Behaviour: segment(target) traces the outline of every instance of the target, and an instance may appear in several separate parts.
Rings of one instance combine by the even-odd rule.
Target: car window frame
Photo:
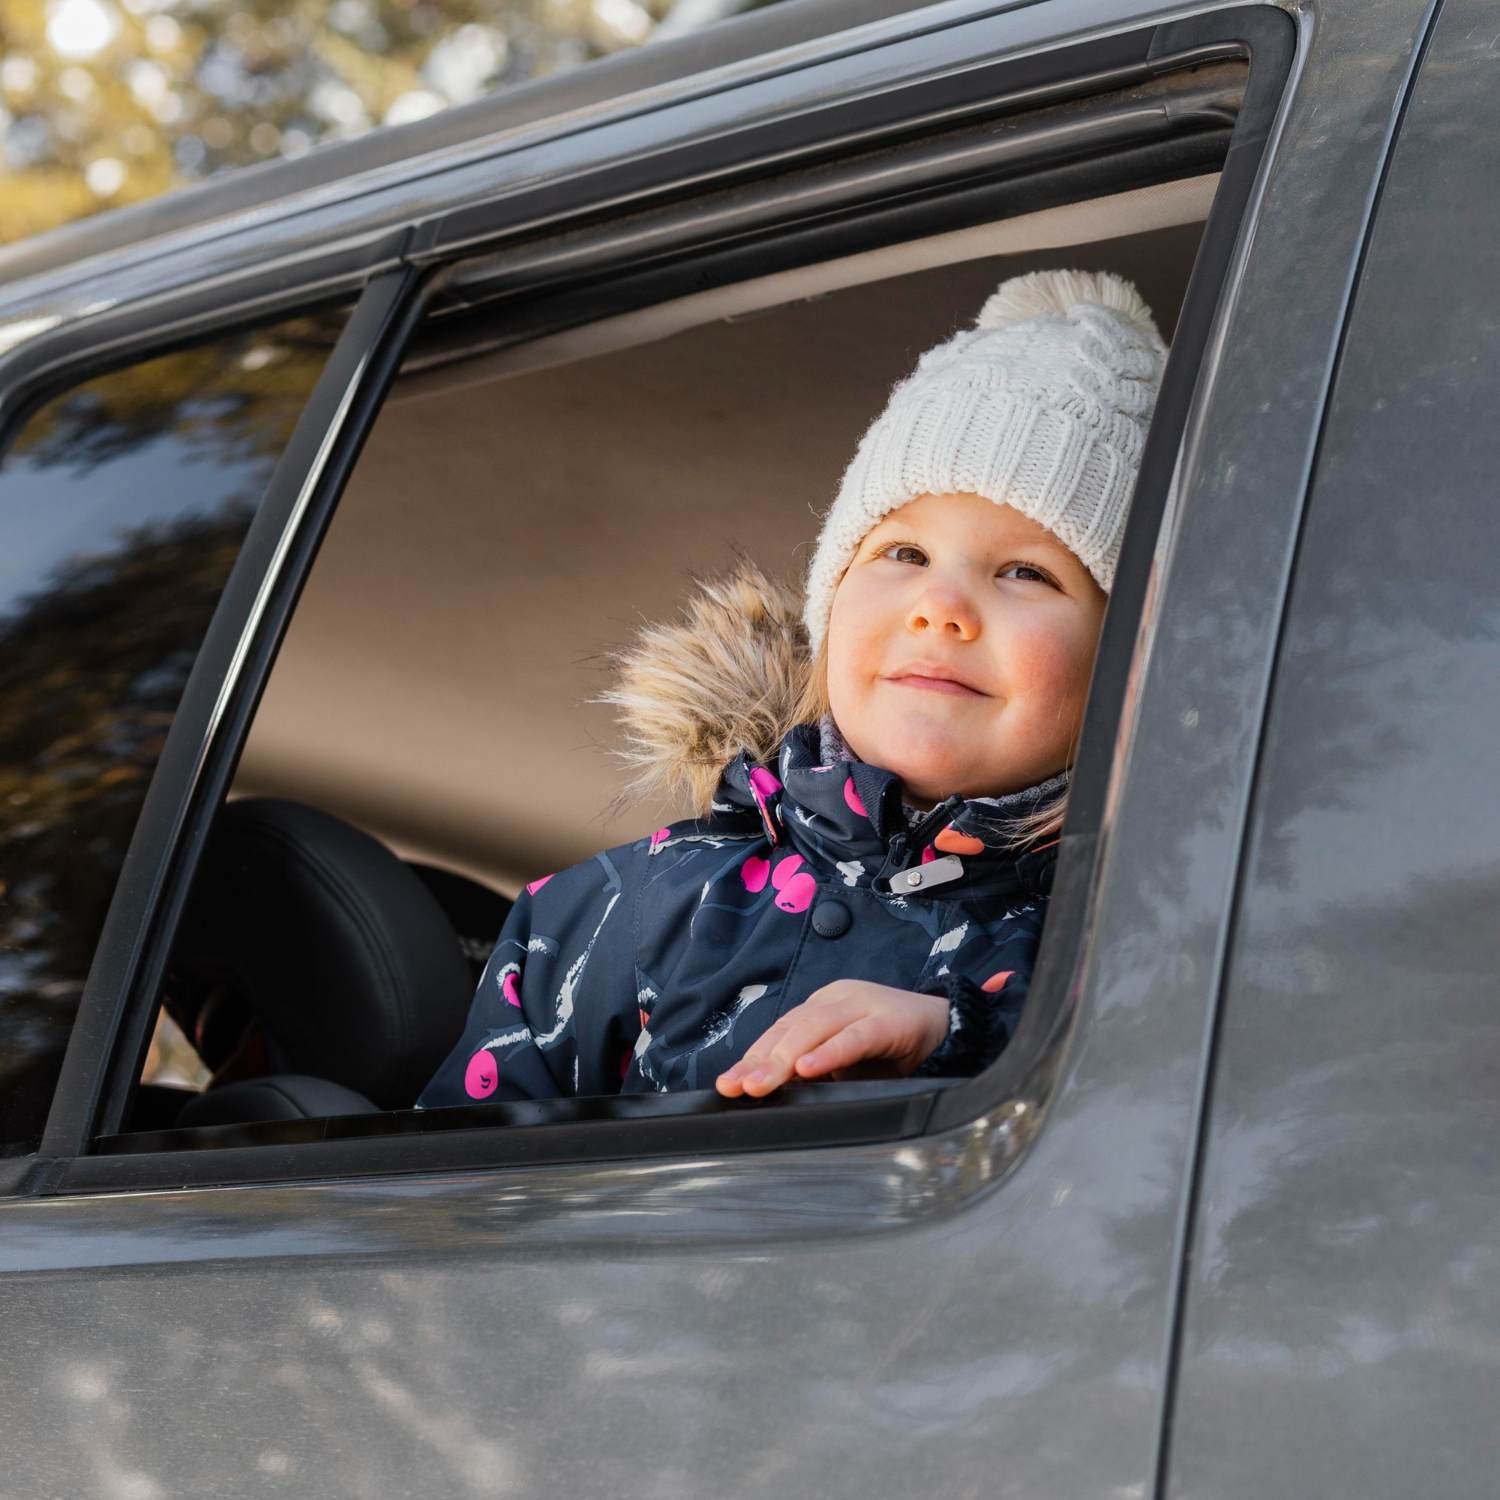
[[[225,567],[230,568],[290,431],[283,427],[275,440],[255,454],[258,471],[251,480],[244,467],[248,454],[225,431],[238,420],[219,405],[230,389],[256,409],[255,421],[274,410],[291,427],[301,414],[353,306],[347,295],[300,306],[294,316],[220,321],[207,333],[196,330],[174,338],[170,320],[159,320],[156,340],[137,358],[59,357],[31,364],[32,379],[6,387],[0,444],[5,478],[0,485],[0,526],[13,528],[21,603],[49,609],[63,575],[87,562],[94,580],[128,556],[141,558],[138,526],[168,527],[175,543],[184,539],[176,530],[191,518],[193,527],[211,519],[212,495],[220,496],[219,523],[229,519],[222,505],[232,506],[236,518],[217,540],[230,545]],[[74,874],[95,880],[104,869],[112,874],[102,892],[111,903],[119,887],[117,863],[122,863],[159,753],[139,744],[128,754],[96,741],[63,753],[65,767],[79,750],[86,757],[102,757],[114,767],[105,779],[112,782],[127,763],[136,811],[123,828],[76,820],[58,830],[74,852],[43,860],[36,873],[72,887]],[[178,459],[208,458],[204,435],[210,427],[215,433],[212,463],[197,471],[203,482],[180,470],[181,497],[159,489],[159,476],[145,482],[155,501],[170,500],[170,517],[128,517],[120,505],[142,482],[130,470],[161,443],[172,446]],[[39,552],[27,534],[26,516],[39,504],[33,483],[50,492],[43,504],[49,510],[62,502],[61,521],[75,500],[82,500],[86,515],[104,504],[94,520],[118,532],[112,541],[93,546],[76,537],[64,551],[53,550],[44,539]],[[269,337],[279,349],[288,340],[311,355],[312,367],[301,371],[278,360],[260,397],[252,384],[238,392],[242,355]],[[66,911],[66,921],[80,925],[87,945],[83,975],[73,968],[70,978],[82,981],[93,964],[106,913],[87,901]],[[76,1016],[73,1004],[57,1046],[42,1048],[36,1036],[19,1050],[48,1071],[60,1065]],[[192,662],[228,580],[222,574],[212,584],[192,636],[178,638]],[[77,434],[83,444],[59,445],[56,435],[99,402],[105,424],[102,443],[92,428]],[[183,410],[206,400],[212,413],[207,425],[192,435],[176,430]],[[24,1156],[26,1131],[8,1119],[0,1134],[5,1159]],[[199,376],[177,387],[172,374],[162,371],[182,354]],[[33,869],[11,845],[6,875],[24,884]],[[176,415],[164,431],[152,425],[164,411],[159,380],[165,378]],[[82,866],[84,843],[95,852],[102,837],[106,848],[90,872]],[[24,961],[41,956],[47,950],[23,936],[20,950]],[[176,693],[169,699],[156,695],[151,714],[176,712]],[[65,975],[45,961],[41,973],[49,989]],[[23,643],[36,625],[19,616]],[[38,1115],[29,1134],[39,1138],[46,1120]],[[17,725],[24,736],[31,716],[23,710]],[[146,401],[145,411],[131,411],[139,398]],[[114,493],[119,482],[125,486],[125,496]],[[129,718],[139,728],[145,723],[133,714]],[[0,905],[7,895],[0,879]],[[244,372],[261,369],[246,362]]]
[[[218,752],[227,739],[241,739],[259,694],[236,693],[237,685],[276,649],[316,543],[315,528],[295,523],[340,474],[347,475],[367,427],[360,403],[391,378],[395,368],[379,360],[383,329],[400,325],[423,273],[404,267],[375,274],[355,304],[303,408],[237,555],[168,732],[133,832],[87,978],[39,1149],[34,1160],[74,1155],[97,1130],[96,1122],[118,1114],[129,1091],[109,1065],[116,1056],[143,1056],[154,1012],[127,1002],[143,985],[158,988],[166,949],[151,939],[161,924],[174,925],[187,885],[173,876],[182,863],[195,864],[235,757]],[[26,415],[64,383],[74,361],[62,358],[39,367],[5,432],[12,437]],[[131,364],[146,361],[194,339],[179,335],[138,351]]]
[[[24,1192],[93,1191],[195,1181],[214,1183],[501,1164],[508,1159],[571,1161],[898,1139],[948,1127],[1023,1100],[1055,1066],[1067,1029],[1074,974],[1084,955],[1093,867],[1157,531],[1225,275],[1292,60],[1295,33],[1286,13],[1253,5],[1128,33],[1146,61],[1187,53],[1250,56],[1246,90],[1189,286],[1146,455],[1094,678],[1049,923],[1026,1020],[1001,1062],[974,1080],[879,1089],[854,1084],[842,1099],[828,1086],[745,1108],[683,1113],[630,1101],[570,1101],[539,1128],[499,1123],[506,1106],[482,1106],[487,1121],[432,1128],[432,1118],[365,1139],[328,1130],[329,1122],[298,1122],[280,1143],[236,1144],[234,1126],[218,1145],[150,1157],[89,1152],[122,1116],[156,1008],[140,998],[164,964],[170,932],[287,620],[340,491],[423,309],[456,264],[451,245],[461,243],[467,265],[484,238],[470,210],[443,218],[402,240],[398,263],[372,279],[306,408],[262,509],[268,519],[231,602],[227,590],[212,654],[203,653],[201,690],[178,736],[181,752],[153,781],[173,784],[177,819],[153,806],[153,830],[138,829],[121,882],[148,872],[156,893],[150,925],[127,913],[107,928],[70,1046],[41,1151],[15,1188]],[[282,582],[274,608],[252,621],[245,594],[260,596],[272,561]],[[1036,89],[1035,57],[1009,59],[1016,83]],[[1081,54],[1090,43],[1045,54],[1054,72],[1060,52]],[[304,518],[294,538],[287,529],[295,511]]]

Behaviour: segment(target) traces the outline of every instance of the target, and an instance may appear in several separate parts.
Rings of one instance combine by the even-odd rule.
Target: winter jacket
[[[1015,815],[1033,811],[1055,785],[999,799],[951,797],[911,822],[897,774],[859,760],[826,760],[818,725],[805,723],[787,733],[768,758],[742,748],[722,771],[704,815],[672,824],[524,887],[490,955],[462,1037],[420,1097],[418,1107],[576,1095],[706,1089],[774,1020],[832,981],[850,977],[949,998],[950,1035],[921,1071],[971,1075],[999,1055],[1021,1012],[1037,952],[1056,844],[1017,853],[1006,848]],[[654,649],[702,651],[705,639],[701,618],[684,637]],[[704,664],[673,658],[673,681],[703,682]],[[695,705],[681,742],[703,748],[704,722]],[[745,683],[710,684],[703,714]],[[740,623],[733,611],[712,628],[733,630]]]

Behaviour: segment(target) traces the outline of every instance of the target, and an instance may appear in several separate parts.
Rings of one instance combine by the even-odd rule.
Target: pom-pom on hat
[[[822,644],[838,582],[864,537],[886,514],[922,494],[974,493],[1013,507],[1048,529],[1075,553],[1104,590],[1109,591],[1167,351],[1148,307],[1134,286],[1113,273],[1055,269],[1009,278],[984,303],[974,326],[925,352],[863,436],[824,520],[806,580],[804,618],[813,651]]]

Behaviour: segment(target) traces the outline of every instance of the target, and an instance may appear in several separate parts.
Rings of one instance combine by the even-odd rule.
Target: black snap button
[[[812,913],[812,925],[815,932],[820,936],[827,939],[835,939],[845,934],[849,929],[852,919],[849,909],[840,902],[833,900],[824,900],[815,906]]]

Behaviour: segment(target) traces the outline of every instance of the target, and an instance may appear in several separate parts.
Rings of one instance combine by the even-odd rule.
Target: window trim
[[[411,230],[401,231],[308,257],[292,276],[284,265],[272,265],[235,285],[233,307],[225,308],[225,289],[211,275],[187,291],[164,299],[134,301],[88,314],[24,342],[0,359],[0,454],[8,449],[17,433],[39,406],[85,381],[239,331],[356,302],[373,276],[405,265]]]
[[[29,1191],[82,1192],[193,1182],[287,1181],[354,1172],[383,1172],[838,1144],[907,1138],[1045,1099],[1071,1020],[1075,976],[1086,958],[1093,874],[1120,721],[1158,528],[1204,350],[1264,147],[1293,59],[1295,27],[1283,11],[1252,5],[1126,34],[1145,59],[1167,67],[1186,54],[1251,56],[1249,79],[1178,325],[1095,671],[1049,922],[1026,1019],[1001,1061],[976,1079],[886,1092],[864,1084],[862,1097],[831,1098],[829,1086],[758,1103],[705,1100],[705,1109],[643,1113],[640,1101],[563,1101],[546,1124],[499,1126],[490,1105],[485,1126],[430,1121],[410,1131],[421,1144],[401,1148],[402,1133],[297,1144],[294,1155],[264,1127],[226,1127],[266,1143],[72,1157],[103,1131],[91,1127],[97,1104],[100,1126],[122,1118],[156,1004],[142,985],[164,966],[166,945],[212,814],[225,787],[275,649],[332,508],[425,300],[444,285],[444,266],[417,297],[412,273],[389,273],[371,286],[402,287],[406,296],[399,334],[386,316],[371,359],[384,373],[342,403],[343,428],[326,435],[312,414],[335,409],[333,367],[347,341],[342,338],[296,432],[298,484],[290,447],[272,485],[307,496],[308,515],[281,568],[276,628],[259,636],[236,693],[225,700],[225,720],[213,763],[199,757],[195,821],[179,843],[157,837],[155,862],[126,864],[166,882],[168,856],[177,885],[153,921],[155,963],[129,970],[149,935],[130,927],[108,934],[115,978],[112,988],[90,976],[88,1027],[82,1008]],[[105,1011],[127,972],[152,1002],[136,1004],[127,1024]],[[900,205],[898,239],[932,230],[931,204]],[[134,1045],[135,1069],[115,1068],[110,1093],[103,1092],[111,1035]],[[342,458],[315,474],[307,449],[342,445]],[[1044,54],[1050,64],[1099,44],[1086,42]],[[443,265],[433,248],[444,236],[428,235],[425,262]],[[1019,79],[1036,59],[1024,56],[1008,63]],[[204,647],[205,689],[219,693]],[[734,280],[733,247],[721,267]],[[262,566],[275,549],[259,547]],[[123,1136],[103,1146],[118,1153]]]
[[[433,333],[440,335],[446,313],[462,314],[463,338],[457,351],[415,346],[410,353],[421,370],[528,342],[680,297],[686,287],[696,293],[858,252],[870,243],[890,244],[1003,221],[1031,212],[1219,169],[1234,120],[1224,111],[1224,82],[1175,69],[1157,79],[1135,83],[1129,96],[1113,93],[1008,121],[1003,132],[987,120],[846,160],[807,166],[754,189],[716,184],[683,203],[621,215],[562,246],[556,233],[449,266],[434,302]],[[491,337],[474,337],[483,321],[496,325]]]

